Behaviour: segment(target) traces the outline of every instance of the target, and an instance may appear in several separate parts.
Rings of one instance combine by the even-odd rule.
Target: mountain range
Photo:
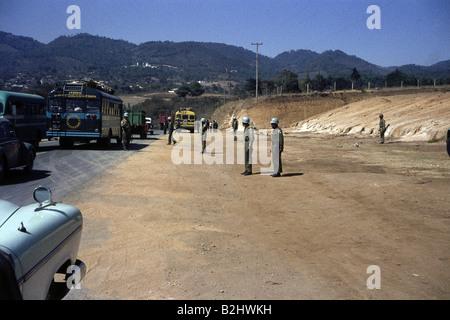
[[[220,43],[152,41],[138,45],[122,40],[118,40],[87,34],[80,34],[73,36],[62,36],[45,45],[33,39],[0,31],[0,70],[2,78],[14,76],[18,73],[31,73],[41,77],[52,74],[59,78],[78,77],[90,77],[114,83],[118,87],[135,83],[157,84],[166,83],[180,83],[194,81],[227,81],[242,82],[255,76],[255,52],[244,48]],[[325,77],[349,77],[355,67],[363,78],[383,77],[397,69],[408,74],[413,74],[417,77],[428,77],[434,79],[450,79],[450,60],[443,61],[430,66],[406,65],[402,66],[382,67],[338,50],[319,53],[307,50],[294,50],[284,52],[273,58],[262,55],[258,56],[259,76],[263,79],[275,79],[284,68],[298,74],[299,79],[319,73]]]

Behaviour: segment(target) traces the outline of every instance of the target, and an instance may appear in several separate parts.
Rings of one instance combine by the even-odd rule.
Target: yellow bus
[[[175,117],[175,125],[179,128],[189,130],[192,134],[194,131],[194,124],[196,119],[195,114],[195,112],[190,108],[181,108],[176,112]]]

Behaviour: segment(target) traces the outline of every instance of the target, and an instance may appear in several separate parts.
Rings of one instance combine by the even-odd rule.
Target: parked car
[[[86,266],[82,261],[77,259],[83,223],[82,214],[76,207],[51,201],[51,189],[44,187],[39,187],[34,190],[33,196],[37,203],[21,207],[7,201],[0,200],[0,300],[7,299],[30,299],[34,300],[53,299],[61,299],[72,289],[81,287],[80,283],[86,272]]]
[[[0,117],[0,183],[4,178],[9,169],[20,167],[23,167],[25,171],[30,172],[33,168],[33,166],[36,155],[36,151],[33,145],[29,143],[23,142],[16,136],[13,124],[8,120]]]

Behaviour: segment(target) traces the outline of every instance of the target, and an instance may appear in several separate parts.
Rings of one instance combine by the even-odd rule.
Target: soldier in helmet
[[[253,129],[250,125],[250,119],[246,116],[245,115],[242,119],[242,123],[244,127],[244,138],[245,144],[244,142],[245,162],[245,171],[241,174],[244,175],[251,175],[252,173],[252,161],[251,157],[252,151],[252,147],[254,139],[254,134]]]
[[[274,166],[274,173],[270,176],[275,177],[280,177],[282,172],[281,154],[284,148],[284,138],[283,133],[281,129],[278,125],[280,121],[276,118],[272,118],[270,122],[273,130],[272,129],[271,142],[271,146],[272,162]]]
[[[380,140],[380,144],[382,144],[384,143],[384,139],[385,131],[386,131],[388,126],[386,126],[385,121],[382,114],[379,115],[380,120],[379,122]]]
[[[130,123],[128,119],[128,113],[126,113],[125,112],[124,117],[121,122],[122,136],[122,141],[123,149],[125,150],[129,150],[130,141],[131,141],[132,132],[132,128]]]
[[[205,118],[201,118],[202,134],[202,153],[204,153],[206,148],[206,136],[208,128],[208,126],[207,122]]]
[[[173,141],[175,145],[178,142],[173,138],[174,124],[172,121],[171,117],[168,117],[168,129],[169,133],[168,140],[168,145],[170,145],[172,141]]]

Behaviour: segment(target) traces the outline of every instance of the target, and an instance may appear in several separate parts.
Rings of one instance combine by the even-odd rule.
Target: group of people
[[[128,117],[128,113],[124,113],[124,116],[121,122],[122,136],[122,145],[124,150],[129,150],[132,134],[132,127],[129,121]],[[167,128],[169,132],[168,141],[169,146],[173,141],[174,144],[178,142],[173,138],[173,133],[175,129],[175,124],[171,121],[171,117],[168,117],[168,126]]]
[[[279,120],[276,118],[272,118],[270,122],[272,129],[271,144],[272,162],[274,166],[274,171],[271,177],[280,177],[282,172],[281,154],[284,148],[284,138],[283,133],[279,125]],[[250,121],[249,117],[245,116],[242,119],[242,124],[244,127],[244,141],[245,163],[245,171],[240,174],[245,176],[252,175],[252,163],[251,159],[254,137],[254,127],[250,125]],[[204,118],[201,119],[202,127],[202,153],[204,153],[206,148],[206,135],[208,128],[207,120]],[[234,116],[232,125],[234,137],[234,141],[237,141],[238,120]]]
[[[284,138],[282,129],[279,126],[279,120],[276,118],[272,118],[270,122],[272,128],[271,141],[271,146],[272,162],[274,166],[274,171],[271,177],[280,177],[282,172],[282,166],[281,155],[284,149]],[[240,174],[245,176],[252,175],[252,165],[251,161],[252,147],[254,139],[254,128],[250,125],[250,121],[249,117],[245,116],[242,119],[242,124],[244,127],[244,141],[245,163],[245,171]],[[131,125],[128,119],[128,114],[125,113],[121,125],[123,131],[122,138],[122,142],[124,150],[129,150],[129,145],[131,140],[132,130]],[[202,153],[204,153],[206,148],[206,133],[210,128],[210,124],[208,120],[204,118],[201,119],[202,145]],[[384,136],[389,124],[386,126],[383,114],[380,114],[379,128],[380,136],[380,143],[384,144]],[[177,143],[173,136],[175,128],[174,124],[169,116],[168,121],[168,130],[169,134],[168,139],[168,145]],[[234,140],[237,141],[238,120],[233,116],[232,129],[233,127]],[[214,123],[217,124],[217,123],[214,119]]]

